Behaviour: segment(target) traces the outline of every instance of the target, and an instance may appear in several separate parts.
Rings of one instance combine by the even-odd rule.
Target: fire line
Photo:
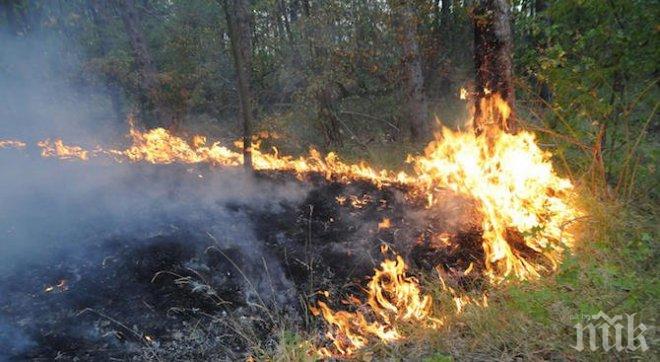
[[[470,131],[460,132],[444,128],[426,148],[423,155],[408,156],[407,162],[413,167],[410,173],[376,169],[363,162],[352,164],[342,162],[334,152],[324,155],[312,148],[306,156],[294,157],[279,154],[278,150],[263,151],[258,140],[252,146],[252,162],[255,170],[272,170],[292,172],[301,178],[310,173],[322,174],[327,179],[346,183],[356,180],[366,180],[378,186],[405,185],[410,196],[427,201],[427,207],[431,210],[438,205],[440,191],[449,189],[476,201],[482,218],[483,275],[494,285],[510,277],[521,280],[538,278],[542,273],[553,271],[561,261],[562,253],[573,245],[573,235],[563,227],[581,214],[572,204],[573,186],[570,181],[557,175],[550,160],[552,155],[539,147],[534,134],[524,131],[514,134],[507,133],[496,124],[482,120],[490,129],[479,134]],[[402,258],[397,256],[395,260],[385,260],[375,272],[368,289],[368,313],[335,311],[321,301],[311,311],[323,317],[330,329],[328,338],[333,341],[334,350],[323,349],[324,355],[346,355],[354,352],[368,343],[370,336],[385,341],[393,341],[402,337],[395,324],[400,320],[422,320],[438,326],[441,320],[431,316],[431,297],[422,294],[417,280],[405,274],[406,266]],[[42,157],[87,161],[96,157],[108,157],[119,162],[144,162],[156,164],[182,163],[186,164],[203,163],[232,167],[240,166],[244,161],[239,142],[235,150],[198,134],[188,141],[162,128],[140,131],[129,118],[131,145],[124,149],[98,148],[91,150],[66,144],[60,139],[39,141]],[[512,112],[496,93],[477,105],[489,111],[479,113],[484,117],[506,119]],[[521,245],[543,256],[543,260],[529,260],[514,244]],[[0,147],[25,147],[25,143],[14,140],[0,141]],[[468,300],[454,295],[456,307],[459,311]],[[390,219],[384,219],[378,226],[379,230],[390,228]],[[358,198],[349,200],[356,207],[361,203]],[[471,264],[465,274],[476,272]],[[339,203],[349,201],[337,199]],[[469,124],[476,124],[473,118]]]

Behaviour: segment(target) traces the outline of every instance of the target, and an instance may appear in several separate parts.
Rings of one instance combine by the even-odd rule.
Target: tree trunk
[[[18,0],[1,0],[0,3],[4,9],[6,17],[8,29],[11,35],[19,35],[24,31],[18,21],[16,11],[17,11],[16,7],[18,4]]]
[[[242,120],[244,167],[248,170],[252,170],[251,139],[251,128],[253,111],[250,87],[252,69],[251,68],[251,20],[248,0],[223,0],[222,2],[225,12],[226,19],[228,26],[233,55],[237,76],[237,82],[239,94],[240,111]]]
[[[427,90],[432,90],[441,96],[451,93],[452,81],[449,75],[452,70],[449,57],[447,57],[449,40],[451,35],[451,31],[449,22],[450,18],[450,0],[435,0],[434,5],[433,45],[431,48],[429,65],[427,67],[425,80]]]
[[[139,26],[139,19],[138,14],[134,0],[118,0],[114,2],[118,7],[121,18],[124,25],[138,70],[140,92],[139,97],[141,103],[153,109],[153,115],[156,119],[156,124],[172,129],[177,127],[178,123],[174,116],[160,96],[158,73],[154,65],[144,36]]]
[[[106,57],[112,48],[105,33],[109,27],[109,20],[110,16],[108,12],[107,4],[102,4],[97,0],[88,0],[88,5],[92,20],[94,24],[94,28],[98,34],[100,41],[99,45],[101,56]],[[107,89],[110,99],[113,111],[117,121],[122,122],[124,119],[122,111],[122,92],[116,74],[104,74],[107,84]]]
[[[476,92],[475,122],[474,126],[477,133],[481,133],[489,129],[494,125],[505,131],[515,131],[515,117],[514,112],[515,100],[512,57],[513,51],[513,37],[511,27],[510,6],[508,0],[479,0],[473,12],[474,30],[474,60],[476,72]],[[509,107],[511,112],[501,112],[493,103],[498,95]],[[492,112],[486,110],[486,106],[491,108]]]
[[[411,134],[413,140],[419,140],[428,134],[429,128],[427,122],[427,103],[423,88],[424,82],[421,60],[416,30],[417,26],[417,20],[413,10],[407,1],[396,0],[392,2],[392,7],[397,17],[398,25],[398,37],[403,50],[403,57],[402,62],[404,73],[404,89],[406,101],[406,108]]]

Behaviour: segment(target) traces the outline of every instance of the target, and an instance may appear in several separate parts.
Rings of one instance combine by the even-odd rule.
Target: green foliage
[[[580,168],[592,166],[593,154],[602,154],[602,163],[594,166],[602,168],[601,186],[607,182],[620,197],[657,196],[654,185],[656,181],[657,138],[649,131],[653,126],[658,104],[658,89],[657,60],[660,56],[658,30],[652,27],[660,12],[655,1],[585,1],[550,1],[547,11],[536,14],[520,13],[517,18],[518,48],[518,69],[533,80],[525,96],[533,102],[538,100],[538,85],[546,85],[551,91],[552,97],[544,101],[545,114],[535,117],[559,137],[551,137],[569,163]]]

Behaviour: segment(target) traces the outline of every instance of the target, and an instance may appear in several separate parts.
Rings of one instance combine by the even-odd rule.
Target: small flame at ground
[[[8,139],[4,140],[0,140],[0,149],[3,148],[24,148],[26,147],[26,143],[21,141]]]
[[[38,142],[38,146],[42,149],[41,155],[44,157],[57,157],[61,159],[72,159],[89,160],[89,151],[77,146],[66,146],[60,138],[52,142],[50,139],[46,139],[46,140]]]
[[[367,293],[368,297],[366,302],[362,302],[359,298],[352,296],[344,303],[352,305],[357,310],[353,312],[345,311],[333,311],[325,302],[318,302],[317,306],[312,306],[311,310],[314,315],[323,317],[330,329],[326,336],[332,343],[332,348],[322,348],[317,352],[326,357],[349,355],[368,344],[373,339],[389,342],[400,339],[402,335],[398,328],[399,323],[412,322],[420,322],[429,328],[435,328],[442,324],[442,321],[431,316],[432,302],[430,295],[423,295],[416,278],[405,275],[406,267],[404,261],[400,256],[396,256],[396,260],[386,260],[381,263],[379,268],[375,269],[373,276],[368,284]]]
[[[61,279],[57,285],[50,285],[45,287],[44,290],[45,293],[50,293],[55,291],[62,292],[66,291],[68,290],[68,286],[67,282],[64,278],[62,281]]]
[[[385,218],[380,222],[378,224],[378,230],[389,229],[391,226],[391,222],[389,218]]]

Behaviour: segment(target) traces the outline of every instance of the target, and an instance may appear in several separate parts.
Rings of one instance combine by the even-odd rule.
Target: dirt
[[[146,359],[165,356],[178,359],[241,358],[255,340],[263,346],[273,342],[277,320],[285,319],[298,328],[309,328],[306,304],[314,303],[322,290],[334,295],[359,294],[364,283],[383,258],[379,247],[384,243],[405,258],[413,274],[420,270],[438,268],[449,274],[459,275],[472,263],[478,264],[483,260],[478,217],[469,201],[447,192],[446,213],[424,209],[422,200],[407,199],[405,190],[395,187],[379,188],[367,182],[340,183],[327,181],[313,175],[303,182],[288,173],[258,174],[259,183],[266,188],[283,183],[303,184],[310,190],[302,201],[275,200],[266,208],[239,201],[222,201],[218,206],[228,215],[247,220],[256,240],[247,245],[233,243],[223,237],[223,226],[210,219],[199,218],[172,224],[170,228],[151,236],[121,234],[92,241],[81,251],[59,254],[38,262],[23,265],[0,277],[3,294],[0,298],[0,345],[9,360],[62,358],[68,360]],[[452,231],[451,247],[432,238],[443,231]],[[391,226],[379,229],[379,223],[388,218]],[[236,331],[244,327],[249,338]]]

